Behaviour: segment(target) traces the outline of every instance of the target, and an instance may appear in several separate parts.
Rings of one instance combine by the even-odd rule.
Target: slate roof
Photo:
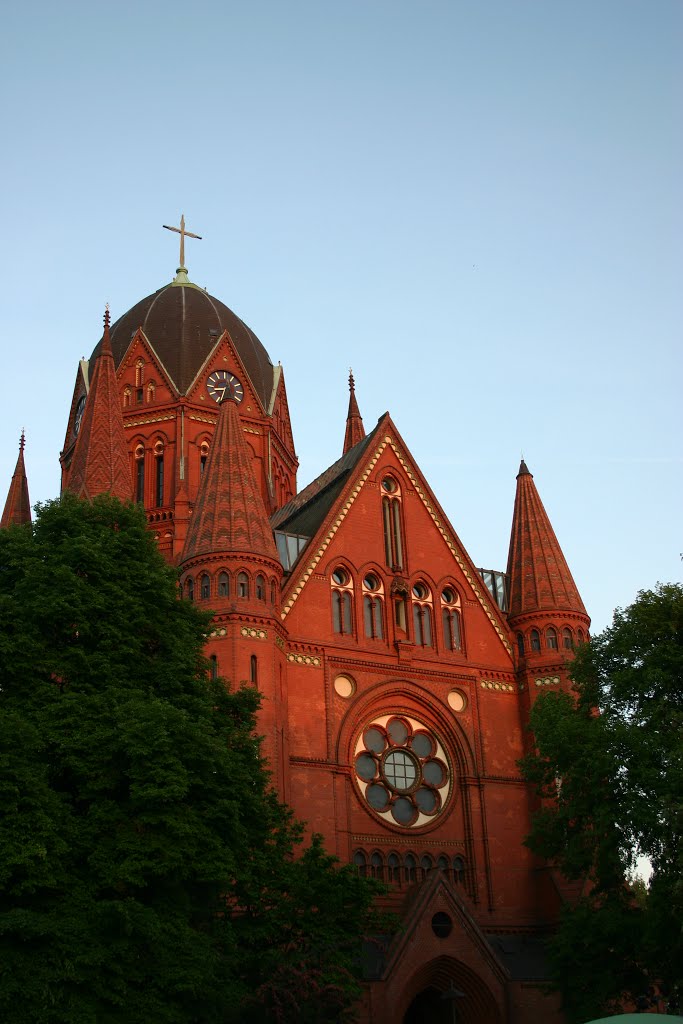
[[[267,409],[272,395],[274,368],[265,348],[257,337],[237,315],[219,300],[194,284],[171,283],[142,299],[111,326],[111,345],[117,369],[120,364],[135,332],[141,327],[181,395],[186,394],[224,330],[227,330],[263,406]],[[91,358],[99,354],[101,340],[96,347]]]
[[[270,518],[271,526],[275,530],[311,537],[316,533],[353,470],[381,431],[387,412],[379,419],[375,428],[337,461],[320,475]]]
[[[545,941],[541,937],[517,934],[504,934],[486,933],[486,939],[500,961],[508,970],[513,980],[526,981],[548,980],[549,974]]]

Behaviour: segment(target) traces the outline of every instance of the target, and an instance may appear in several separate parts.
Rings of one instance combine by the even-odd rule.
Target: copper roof
[[[140,301],[111,326],[111,345],[117,368],[120,363],[136,330],[141,328],[161,360],[166,370],[181,394],[186,394],[203,364],[223,332],[227,330],[253,386],[265,408],[269,406],[273,385],[273,366],[264,346],[237,315],[220,301],[195,285],[175,283],[166,285]],[[99,353],[100,342],[93,353],[93,358]]]

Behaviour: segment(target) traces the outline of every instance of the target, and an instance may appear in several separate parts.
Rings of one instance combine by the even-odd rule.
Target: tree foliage
[[[631,607],[615,612],[612,626],[577,650],[571,669],[575,694],[551,693],[541,696],[532,709],[531,722],[537,751],[522,762],[523,769],[543,799],[527,841],[533,851],[555,862],[568,879],[586,879],[585,894],[576,906],[566,906],[553,948],[555,979],[573,1020],[589,1019],[629,998],[636,1000],[654,984],[674,1002],[683,988],[683,856],[680,849],[683,832],[683,586],[659,585],[655,590],[642,592]],[[638,856],[649,857],[653,871],[646,899],[625,884]]]
[[[140,510],[105,496],[87,504],[68,495],[39,509],[36,525],[0,531],[0,1018],[13,1024],[78,1024],[325,1020],[342,1020],[359,992],[357,962],[362,934],[375,927],[371,907],[376,885],[332,861],[316,836],[302,856],[294,856],[304,831],[270,791],[254,730],[259,699],[252,689],[232,691],[221,681],[210,681],[202,649],[209,618],[177,597],[176,576],[159,555]]]

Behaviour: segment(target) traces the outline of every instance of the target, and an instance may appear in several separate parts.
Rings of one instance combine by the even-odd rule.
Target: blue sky
[[[79,356],[89,355],[100,334],[105,301],[115,317],[172,278],[177,262],[176,238],[160,228],[181,216],[204,240],[186,243],[190,277],[237,311],[284,367],[303,486],[341,454],[351,365],[367,430],[387,408],[477,566],[505,568],[518,464],[524,453],[597,631],[642,588],[681,577],[681,354],[683,243],[682,6],[679,0],[346,1],[308,0],[79,3],[8,6],[0,39],[3,298],[0,308],[0,363],[4,385],[0,461],[0,500],[4,501],[23,426],[32,502],[54,497],[59,489],[58,463]]]

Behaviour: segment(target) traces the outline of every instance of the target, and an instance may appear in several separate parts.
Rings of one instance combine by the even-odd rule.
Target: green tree
[[[615,612],[612,626],[577,650],[571,668],[575,694],[549,693],[538,699],[530,715],[537,751],[522,762],[523,771],[543,799],[526,842],[532,850],[555,863],[569,879],[586,879],[585,894],[576,906],[566,906],[552,948],[555,981],[572,1020],[584,1020],[610,1009],[624,999],[636,1000],[654,983],[675,1002],[683,986],[683,856],[680,849],[683,828],[683,586],[659,585],[655,590],[642,592],[631,607]],[[625,882],[638,856],[649,857],[653,871],[646,899]]]
[[[259,699],[253,690],[230,691],[222,682],[209,680],[202,649],[209,618],[178,598],[176,575],[159,556],[140,509],[105,496],[87,504],[68,495],[41,508],[34,526],[0,530],[0,1017],[13,1024],[82,1024],[309,1020],[317,998],[332,1008],[326,1020],[341,1019],[358,994],[357,955],[364,930],[376,928],[371,909],[374,886],[325,856],[318,838],[302,856],[294,857],[303,831],[270,790],[254,730]]]

